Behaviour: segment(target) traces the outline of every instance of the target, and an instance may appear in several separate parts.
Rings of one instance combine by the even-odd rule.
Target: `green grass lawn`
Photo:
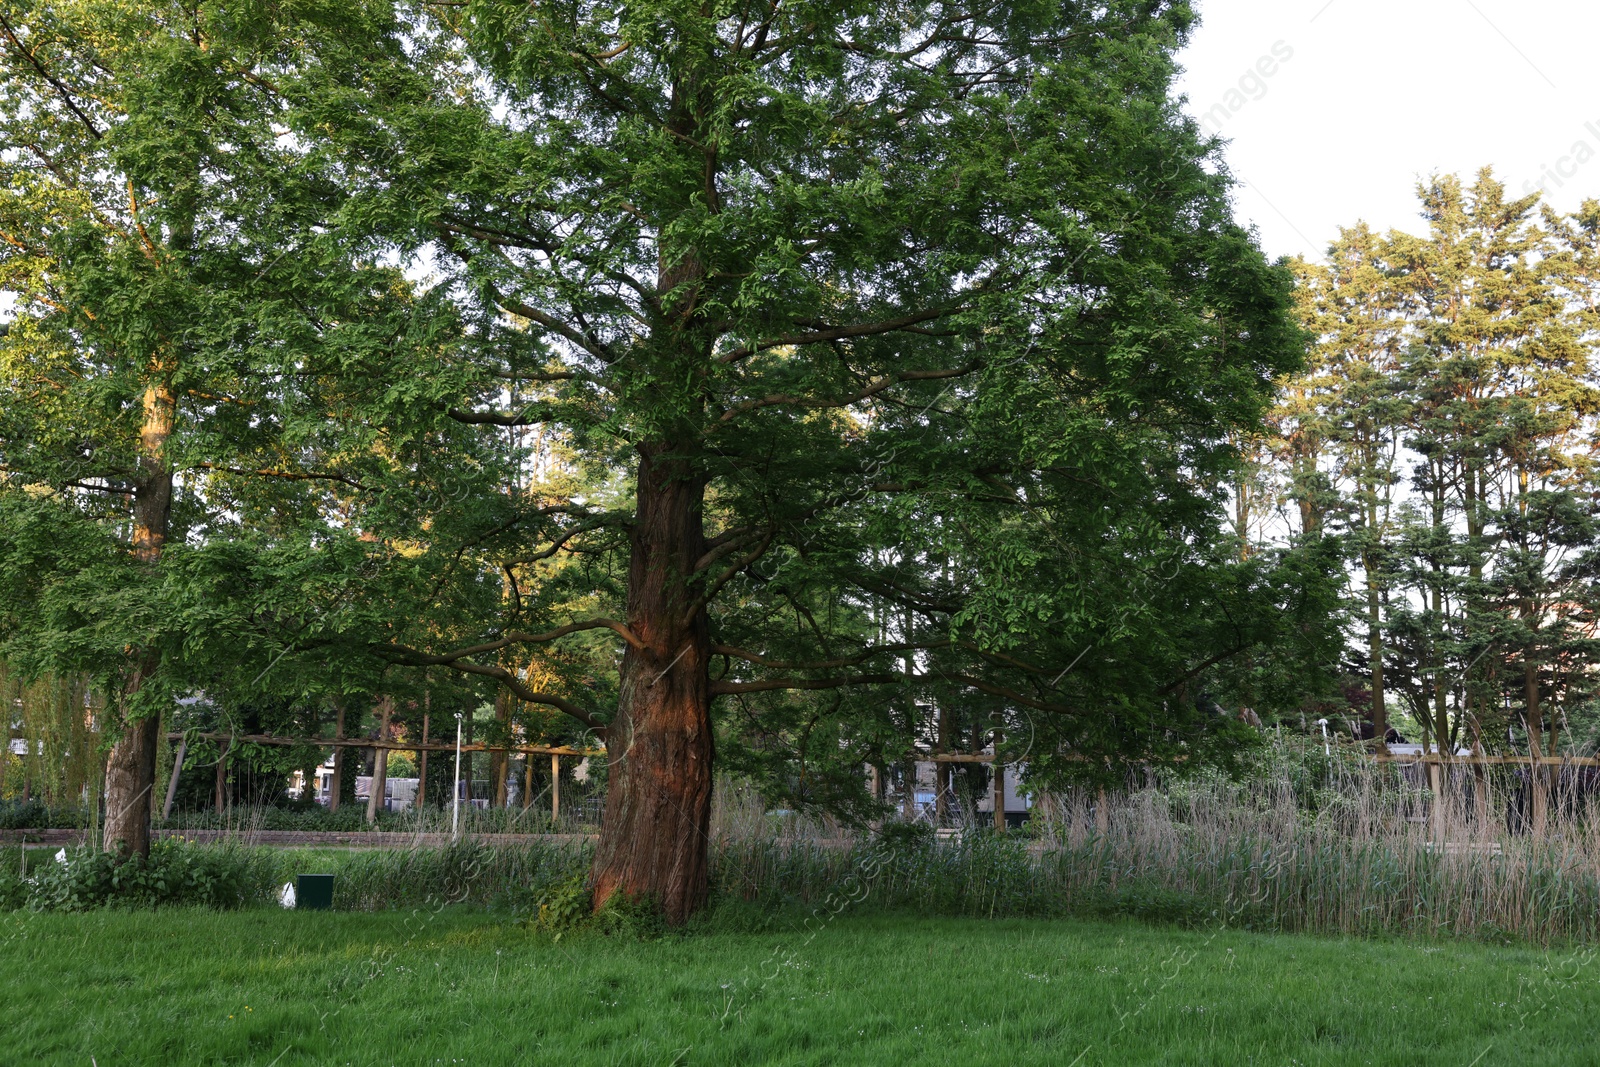
[[[1591,1064],[1599,1062],[1600,970],[1590,949],[1558,951],[1181,931],[1121,923],[993,921],[841,916],[810,931],[699,934],[647,942],[587,935],[553,941],[496,915],[463,911],[361,914],[251,910],[229,913],[175,911],[0,915],[0,1061],[9,1064],[523,1064],[558,1065],[773,1064],[1040,1065],[1143,1064]]]

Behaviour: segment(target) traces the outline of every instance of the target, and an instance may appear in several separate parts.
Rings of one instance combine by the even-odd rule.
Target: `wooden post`
[[[525,811],[530,808],[533,795],[534,773],[533,753],[524,753],[524,781],[521,807]]]
[[[491,805],[497,808],[506,808],[509,803],[508,776],[510,759],[510,750],[498,749],[490,753],[491,797]],[[501,691],[496,698],[494,707],[496,720],[502,727],[502,735],[508,735],[511,716],[512,697],[509,692]]]
[[[552,792],[552,825],[556,823],[560,815],[560,771],[559,756],[552,752],[551,758]]]
[[[915,758],[905,760],[903,773],[902,817],[907,821],[913,821],[916,815],[915,802],[915,791],[917,772],[917,763]]]
[[[429,750],[424,747],[418,751],[418,785],[415,800],[415,807],[420,810],[425,805],[428,755]],[[425,709],[422,730],[422,744],[426,746],[429,742],[429,726],[428,697],[426,693],[424,704]]]
[[[935,814],[938,825],[944,826],[949,817],[949,801],[953,767],[947,762],[935,762]],[[938,736],[937,752],[941,755],[948,752],[950,744],[949,717],[945,706],[942,702],[937,710]]]
[[[1440,761],[1427,762],[1427,771],[1430,789],[1432,793],[1432,825],[1433,835],[1436,841],[1443,843],[1446,837],[1445,821],[1446,817],[1443,782],[1444,778],[1444,769]]]
[[[223,815],[225,804],[226,780],[226,763],[229,746],[228,742],[223,741],[219,743],[220,747],[215,773],[215,810],[219,816]]]
[[[1003,735],[997,729],[994,734],[995,758],[991,765],[993,773],[993,787],[994,827],[997,832],[1004,832],[1006,828],[1004,776],[1006,770],[999,758],[999,749]]]
[[[373,773],[371,780],[367,813],[368,824],[375,824],[378,812],[384,809],[387,765],[389,750],[381,744],[388,740],[388,733],[393,707],[393,697],[385,695],[380,701],[380,720],[377,739],[380,743],[375,752]]]
[[[1478,833],[1488,834],[1490,815],[1489,797],[1490,783],[1489,767],[1480,764],[1474,767],[1474,803]]]
[[[427,799],[427,749],[423,746],[416,754],[416,805],[420,810]],[[427,745],[427,714],[432,707],[432,693],[425,687],[422,691],[422,744]]]
[[[1108,797],[1106,792],[1103,788],[1097,791],[1094,818],[1096,831],[1101,834],[1109,833],[1109,816]]]
[[[329,813],[338,812],[342,790],[346,748],[342,745],[336,745],[334,752],[334,764],[330,784],[330,794]],[[336,709],[336,740],[343,740],[345,736],[345,713],[342,704],[337,704]]]
[[[185,757],[187,736],[180,739],[169,778],[168,786],[162,811],[163,820],[170,818],[171,811],[174,804],[180,775]]]

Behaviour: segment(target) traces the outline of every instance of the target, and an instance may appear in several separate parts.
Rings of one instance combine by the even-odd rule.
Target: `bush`
[[[20,910],[27,904],[28,888],[24,880],[21,867],[22,861],[20,849],[15,857],[5,853],[0,853],[0,912]]]
[[[88,812],[75,808],[52,809],[38,799],[26,801],[16,800],[0,802],[0,829],[80,829],[88,825]]]
[[[84,847],[65,850],[65,860],[41,863],[24,879],[10,873],[10,885],[0,875],[0,906],[11,908],[25,907],[45,911],[83,911],[105,906],[148,907],[187,905],[229,909],[263,898],[270,890],[276,870],[271,858],[256,851],[220,846],[198,846],[179,841],[165,840],[153,843],[149,858],[135,856],[120,864],[115,855]]]
[[[536,898],[536,911],[533,921],[534,927],[542,932],[551,933],[558,939],[564,934],[577,929],[591,916],[591,894],[585,875],[580,873],[547,886]]]
[[[531,920],[532,927],[559,940],[569,933],[588,932],[609,936],[622,936],[645,940],[658,938],[666,933],[666,925],[659,906],[652,899],[631,897],[620,893],[614,894],[598,912],[592,909],[592,892],[585,873],[578,873],[545,886],[536,894],[537,911]]]

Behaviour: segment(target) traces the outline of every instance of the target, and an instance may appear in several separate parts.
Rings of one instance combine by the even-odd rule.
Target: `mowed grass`
[[[1125,923],[844,916],[781,932],[706,932],[647,941],[586,935],[554,941],[493,913],[460,911],[370,913],[160,911],[0,915],[0,1060],[8,1064],[352,1064],[730,1064],[1051,1064],[1591,1064],[1600,1059],[1593,1020],[1600,1016],[1600,970],[1590,949],[1542,951],[1476,945],[1375,942],[1164,929]]]

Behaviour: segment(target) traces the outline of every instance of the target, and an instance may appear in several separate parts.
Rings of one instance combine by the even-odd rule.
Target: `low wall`
[[[409,848],[442,846],[450,842],[451,834],[372,831],[361,832],[193,830],[157,830],[152,833],[155,838],[175,838],[208,843],[231,841],[241,844],[286,847]],[[0,830],[0,844],[80,845],[86,841],[86,831],[67,829],[25,829],[21,830]],[[481,844],[506,845],[541,843],[573,844],[598,841],[598,835],[573,834],[461,834]]]

